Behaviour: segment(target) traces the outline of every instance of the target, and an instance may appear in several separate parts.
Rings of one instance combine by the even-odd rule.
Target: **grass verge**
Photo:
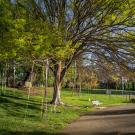
[[[79,96],[72,96],[72,94],[70,90],[64,89],[62,91],[62,99],[67,106],[57,106],[56,111],[55,113],[51,111],[52,106],[48,106],[48,112],[44,114],[44,116],[42,119],[41,115],[41,106],[42,96],[39,94],[33,95],[33,93],[30,97],[29,102],[27,99],[27,92],[21,90],[8,88],[4,90],[4,94],[0,94],[0,135],[49,135],[57,133],[69,123],[76,119],[83,113],[91,111],[94,109],[92,105],[88,100],[89,98],[93,99],[97,99],[101,101],[102,102],[104,106],[116,105],[124,103],[126,99],[122,96],[118,96],[112,95],[113,96],[103,95],[89,94],[83,93]],[[49,97],[52,93],[48,93],[50,94]]]

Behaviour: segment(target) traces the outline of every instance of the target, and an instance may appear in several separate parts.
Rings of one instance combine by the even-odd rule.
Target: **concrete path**
[[[135,135],[135,104],[131,104],[129,105],[124,105],[115,107],[111,107],[103,109],[98,110],[90,113],[84,116],[80,117],[81,118],[72,123],[65,129],[62,131],[60,135]]]

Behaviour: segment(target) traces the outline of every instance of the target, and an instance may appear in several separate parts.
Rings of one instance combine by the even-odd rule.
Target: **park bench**
[[[91,100],[89,97],[89,103],[90,101],[93,105],[97,106],[99,106],[103,103],[98,100]]]

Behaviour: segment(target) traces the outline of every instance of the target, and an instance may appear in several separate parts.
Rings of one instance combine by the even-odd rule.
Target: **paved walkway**
[[[81,118],[72,123],[65,129],[64,129],[60,135],[135,135],[135,104],[131,104],[129,105],[125,105],[121,106],[113,107],[108,108],[95,111],[88,114],[84,116],[80,117]]]

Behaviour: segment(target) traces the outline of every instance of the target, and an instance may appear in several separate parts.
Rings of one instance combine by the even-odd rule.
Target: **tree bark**
[[[31,71],[27,71],[25,76],[23,80],[21,80],[23,81],[19,83],[18,82],[17,87],[24,87],[25,86],[25,82],[28,80],[29,80],[31,73]]]
[[[56,104],[54,105],[58,104],[57,105],[63,104],[63,102],[61,100],[61,95],[60,97],[61,91],[61,84],[64,76],[62,70],[62,66],[61,68],[62,64],[61,66],[61,61],[56,65],[54,67],[54,86],[53,97],[51,103],[52,104]]]
[[[26,82],[32,80],[30,79],[34,77],[34,72],[32,68],[33,68],[33,67],[27,71],[26,70],[26,74],[24,78],[21,82],[17,84],[17,87],[24,87]]]

